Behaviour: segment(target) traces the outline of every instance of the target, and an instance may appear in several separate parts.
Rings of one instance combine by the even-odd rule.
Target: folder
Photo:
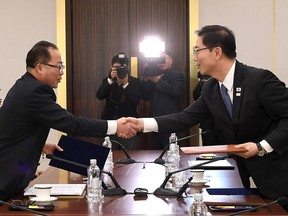
[[[235,168],[229,161],[225,160],[218,160],[220,161],[216,161],[209,164],[206,164],[196,169],[200,169],[215,170],[226,170],[235,169]],[[197,165],[207,161],[210,161],[208,160],[190,160],[192,161],[188,161],[188,165],[191,166]]]
[[[244,148],[236,148],[233,146],[237,144],[231,144],[229,145],[217,145],[194,147],[181,147],[181,150],[186,154],[196,154],[213,153],[232,153],[243,152],[248,151]]]
[[[58,143],[59,146],[65,150],[62,152],[56,150],[54,153],[55,156],[63,159],[81,164],[88,166],[90,165],[90,159],[97,159],[97,163],[98,167],[102,170],[106,161],[108,155],[111,148],[104,147],[101,145],[96,144],[80,140],[70,137],[62,135]],[[87,169],[65,162],[54,159],[51,159],[49,165],[52,166],[69,171],[80,174],[80,175],[87,176]]]
[[[254,206],[267,204],[266,203],[256,190],[250,190],[238,188],[224,188],[220,189],[212,188],[204,188],[203,191],[203,199],[206,205],[246,205],[244,206],[250,205]]]

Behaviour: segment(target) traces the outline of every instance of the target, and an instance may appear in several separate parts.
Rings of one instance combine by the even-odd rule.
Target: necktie
[[[221,86],[221,91],[223,100],[229,114],[232,119],[232,104],[230,98],[228,94],[227,89],[222,83]]]

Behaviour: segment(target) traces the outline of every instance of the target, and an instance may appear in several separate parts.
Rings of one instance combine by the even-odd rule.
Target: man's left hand
[[[258,151],[258,149],[256,145],[256,143],[252,142],[249,142],[245,143],[233,146],[236,148],[244,148],[248,151],[242,152],[232,153],[239,156],[240,156],[244,158],[249,158],[253,156],[257,155]]]
[[[43,149],[43,153],[47,154],[45,155],[49,154],[53,154],[55,150],[61,151],[62,153],[63,149],[61,147],[54,143],[46,143]]]

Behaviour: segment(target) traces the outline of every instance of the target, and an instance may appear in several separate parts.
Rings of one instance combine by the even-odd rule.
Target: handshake
[[[144,124],[143,119],[139,118],[127,117],[123,117],[118,119],[117,120],[117,129],[116,133],[119,137],[123,138],[128,139],[134,136],[139,132],[143,131],[144,127]]]

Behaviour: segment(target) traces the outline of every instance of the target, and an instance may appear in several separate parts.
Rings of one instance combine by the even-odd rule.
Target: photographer
[[[129,61],[127,57],[124,53],[120,53],[112,58],[112,65],[111,69],[108,74],[108,77],[104,78],[101,85],[97,91],[96,96],[100,101],[106,99],[104,110],[101,115],[101,119],[110,120],[114,120],[122,117],[126,117],[130,116],[134,117],[138,117],[137,106],[141,99],[141,84],[140,80],[130,75],[129,66]],[[119,142],[124,145],[127,150],[139,149],[140,141],[139,136],[136,135],[130,139],[126,140],[115,136],[111,136],[111,139]],[[120,146],[113,143],[112,149],[120,149]]]
[[[164,60],[161,62],[155,62],[151,61],[144,66],[142,74],[142,95],[143,99],[150,102],[150,116],[154,117],[174,113],[181,112],[181,96],[183,95],[185,88],[185,83],[183,74],[171,68],[173,62],[171,54],[166,52],[162,52],[160,56]],[[169,142],[169,138],[170,134],[163,134],[153,133],[153,146],[155,146],[155,149],[163,149]]]

